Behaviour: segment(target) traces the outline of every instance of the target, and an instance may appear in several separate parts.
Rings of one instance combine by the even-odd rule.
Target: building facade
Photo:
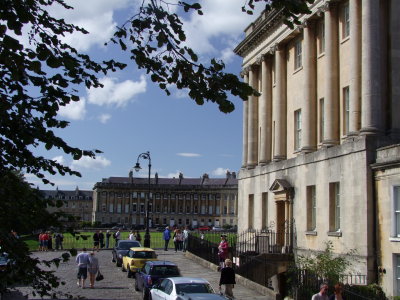
[[[110,223],[124,224],[129,228],[133,225],[145,225],[146,201],[149,194],[149,210],[150,226],[190,226],[195,228],[203,225],[212,226],[217,225],[222,226],[226,224],[233,226],[237,226],[237,195],[238,185],[236,174],[228,172],[226,178],[210,178],[206,173],[200,178],[185,178],[180,174],[179,178],[158,178],[157,174],[150,181],[150,190],[147,178],[133,178],[131,172],[129,177],[110,177],[95,184],[93,196],[93,209],[92,222],[97,221],[103,224]]]
[[[58,211],[62,211],[70,215],[76,217],[80,221],[91,222],[92,211],[93,203],[93,190],[80,190],[77,186],[76,189],[72,191],[55,189],[56,190],[41,190],[41,191],[46,199],[60,200],[64,201],[63,206],[59,207],[48,207],[48,211],[52,213]]]
[[[252,96],[244,102],[243,115],[243,152],[242,167],[239,173],[238,212],[238,230],[273,228],[276,232],[291,231],[292,239],[284,238],[278,241],[284,250],[294,249],[296,254],[307,254],[325,249],[326,242],[331,241],[337,254],[344,254],[355,248],[357,253],[351,270],[352,274],[366,275],[367,282],[377,281],[376,207],[374,189],[374,180],[371,164],[376,162],[377,148],[399,142],[400,118],[397,117],[400,105],[400,41],[399,24],[400,2],[395,0],[370,0],[330,1],[316,0],[310,7],[311,13],[300,17],[301,25],[296,25],[292,29],[282,23],[283,15],[280,11],[263,12],[257,20],[246,28],[244,40],[236,47],[235,53],[243,57],[243,77],[261,96]],[[390,295],[399,293],[394,289],[385,291]]]

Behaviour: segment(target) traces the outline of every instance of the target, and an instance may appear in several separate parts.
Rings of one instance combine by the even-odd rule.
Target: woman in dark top
[[[232,261],[229,259],[225,259],[225,267],[221,269],[221,273],[219,285],[220,291],[222,285],[225,285],[225,295],[231,298],[233,298],[233,292],[234,284],[236,284],[235,277],[235,272],[233,268],[232,267]]]

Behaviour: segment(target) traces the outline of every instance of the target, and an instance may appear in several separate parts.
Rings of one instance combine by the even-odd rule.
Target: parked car
[[[161,227],[157,227],[156,230],[158,232],[164,232],[166,227],[167,226],[163,226]]]
[[[177,265],[175,263],[168,261],[147,261],[141,270],[135,274],[135,291],[142,291],[143,299],[146,300],[149,298],[149,293],[152,286],[158,283],[161,278],[172,277],[180,277],[181,275]]]
[[[208,226],[201,226],[197,229],[200,231],[209,231],[212,229]]]
[[[216,294],[210,283],[206,280],[202,278],[184,277],[174,277],[172,278],[165,278],[159,283],[153,286],[154,287],[150,290],[151,300],[171,300],[184,299],[183,296],[187,295],[198,294],[200,297],[200,294]]]
[[[122,263],[122,258],[128,254],[130,248],[135,247],[141,247],[141,246],[140,242],[136,241],[128,240],[119,240],[117,244],[115,246],[112,251],[112,262],[115,262],[117,267],[121,267]]]
[[[179,295],[177,299],[178,300],[226,300],[231,298],[229,298],[219,294],[214,294],[208,293],[206,294],[200,293],[198,294],[191,294]]]
[[[157,256],[155,251],[153,249],[144,247],[134,247],[129,250],[129,251],[127,255],[123,257],[122,266],[122,271],[127,271],[128,273],[128,278],[129,278],[135,275],[135,273],[141,270],[146,262],[148,261],[157,260]]]
[[[223,228],[219,226],[213,226],[212,230],[215,231],[223,231]]]

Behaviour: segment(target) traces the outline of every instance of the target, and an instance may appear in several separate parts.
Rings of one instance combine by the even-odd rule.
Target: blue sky
[[[121,24],[130,16],[134,14],[138,0],[71,0],[66,2],[76,8],[70,12],[54,7],[52,12],[70,22],[81,26],[90,31],[89,35],[66,36],[66,40],[79,50],[87,53],[97,60],[110,58],[129,63],[125,70],[103,76],[99,75],[104,85],[104,89],[80,89],[81,100],[60,110],[59,117],[70,122],[70,126],[56,133],[69,143],[82,149],[98,149],[104,151],[95,160],[86,158],[76,161],[61,152],[53,150],[49,151],[40,148],[34,149],[35,153],[56,160],[81,172],[82,177],[68,176],[49,176],[55,187],[42,184],[40,180],[28,174],[27,180],[42,189],[76,189],[92,189],[95,183],[111,176],[127,176],[134,165],[140,153],[150,151],[152,162],[152,177],[156,171],[160,177],[177,177],[180,171],[187,178],[199,177],[206,172],[212,177],[224,177],[227,170],[238,172],[241,164],[242,134],[242,101],[238,98],[230,96],[236,107],[234,113],[226,114],[220,112],[214,103],[206,103],[202,106],[198,106],[183,92],[172,88],[172,95],[168,96],[150,81],[143,70],[138,70],[134,63],[128,61],[126,54],[112,46],[105,47],[104,43],[111,37],[116,25]],[[184,15],[187,43],[199,54],[202,60],[208,60],[213,57],[224,60],[228,72],[239,74],[241,70],[241,58],[235,55],[232,50],[244,37],[243,29],[255,18],[241,12],[242,0],[206,0],[200,1],[205,15],[189,14]],[[147,176],[147,160],[140,160],[143,170],[133,176]]]

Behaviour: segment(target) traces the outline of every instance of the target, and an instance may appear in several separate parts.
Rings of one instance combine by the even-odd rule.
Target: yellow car
[[[151,261],[158,260],[156,254],[154,250],[150,248],[140,247],[134,247],[129,249],[129,251],[127,255],[123,257],[122,267],[122,271],[127,271],[128,273],[128,278],[132,277],[138,271],[143,267],[146,262],[147,261]]]

